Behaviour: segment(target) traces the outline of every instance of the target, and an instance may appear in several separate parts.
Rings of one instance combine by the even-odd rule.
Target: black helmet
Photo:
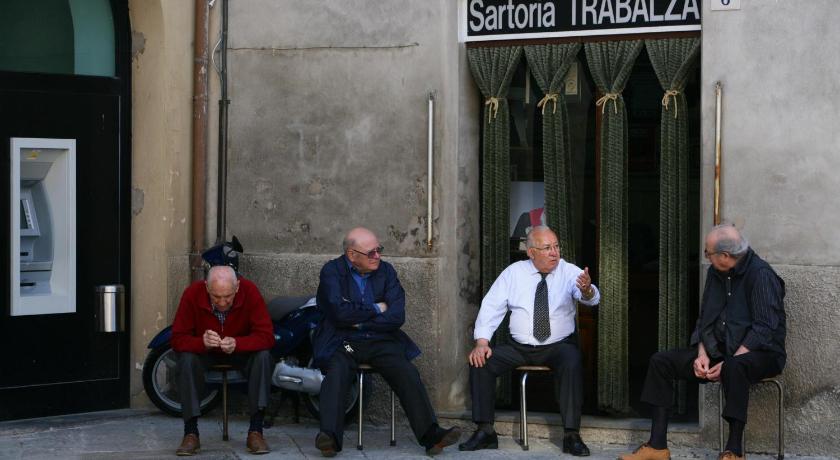
[[[238,274],[239,255],[243,252],[243,248],[236,236],[233,236],[231,241],[214,246],[208,249],[202,253],[202,257],[211,267],[216,266],[223,265],[232,267]]]

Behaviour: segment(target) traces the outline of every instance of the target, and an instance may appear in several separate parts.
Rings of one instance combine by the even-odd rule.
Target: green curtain
[[[573,190],[571,170],[571,151],[569,137],[568,117],[565,96],[565,77],[581,47],[579,43],[566,44],[530,45],[523,48],[530,69],[545,96],[538,105],[543,115],[543,143],[542,148],[544,167],[545,209],[547,224],[556,232],[561,248],[563,258],[571,263],[576,262],[576,245],[572,223],[571,202],[571,194]]]
[[[482,167],[481,252],[483,293],[487,291],[497,277],[509,264],[510,249],[509,198],[510,191],[509,136],[509,109],[506,97],[511,80],[522,55],[522,46],[507,47],[486,47],[468,48],[467,55],[473,77],[484,98]],[[497,399],[505,405],[511,401],[511,375],[506,374],[497,379]],[[493,344],[503,344],[511,341],[507,316],[495,333]]]
[[[696,63],[700,48],[700,38],[676,38],[645,41],[646,48],[657,77],[665,93],[662,100],[660,139],[660,220],[659,243],[659,301],[658,346],[660,351],[686,346],[688,323],[688,156],[688,127],[687,100],[683,91]],[[679,412],[683,412],[685,405],[685,385],[681,384],[678,392],[677,407]]]
[[[483,121],[482,212],[482,245],[481,249],[483,289],[485,293],[496,278],[509,264],[510,243],[509,206],[510,170],[509,161],[509,111],[506,96],[512,78],[522,53],[522,46],[511,47],[483,47],[471,48],[467,50],[470,67],[475,81],[485,99]]]
[[[625,103],[621,94],[631,73],[635,60],[643,45],[642,41],[586,42],[585,50],[590,70],[599,92],[604,95],[595,103],[601,113],[600,150],[601,155],[600,190],[599,258],[598,282],[602,295],[598,316],[598,399],[600,408],[609,412],[620,413],[629,413],[628,336],[628,259],[627,130],[627,117]]]
[[[646,47],[658,79],[665,93],[662,100],[660,170],[660,238],[659,326],[658,343],[660,351],[685,346],[688,323],[688,209],[688,122],[686,98],[683,92],[688,79],[696,63],[700,48],[700,38],[645,40]]]

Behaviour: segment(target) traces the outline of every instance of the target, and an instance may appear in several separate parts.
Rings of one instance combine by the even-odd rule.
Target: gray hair
[[[744,255],[750,247],[747,239],[733,224],[718,224],[709,233],[718,235],[718,239],[715,243],[714,251],[727,253],[738,259]]]
[[[545,231],[554,232],[547,226],[543,225],[539,225],[531,228],[527,235],[526,242],[526,247],[529,248],[535,247],[535,242],[533,236],[535,232]]]
[[[236,273],[232,267],[224,265],[220,265],[211,267],[207,274],[206,281],[208,287],[218,281],[227,281],[236,286],[238,283]]]
[[[345,254],[351,247],[355,245],[355,241],[356,240],[345,237],[342,241],[342,249]]]

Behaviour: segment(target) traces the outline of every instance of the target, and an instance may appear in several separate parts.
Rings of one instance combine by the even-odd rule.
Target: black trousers
[[[209,366],[215,364],[230,364],[243,373],[248,379],[249,414],[251,415],[268,406],[271,389],[271,376],[274,364],[272,357],[268,349],[251,353],[234,353],[230,355],[223,355],[215,353],[198,354],[185,352],[178,353],[179,365],[179,389],[181,395],[184,421],[200,415],[200,406],[199,397],[204,394],[205,374]]]
[[[492,354],[483,367],[470,367],[470,382],[472,402],[472,418],[475,423],[491,423],[495,421],[496,377],[516,367],[524,365],[543,365],[551,367],[554,377],[555,395],[566,429],[579,430],[583,398],[582,358],[577,342],[577,336],[573,335],[559,342],[542,346],[523,345],[515,342],[493,348]]]
[[[746,423],[750,384],[781,373],[775,353],[763,351],[753,351],[737,356],[724,357],[720,380],[726,399],[723,415],[727,420],[733,419]],[[709,380],[697,378],[694,374],[693,363],[697,356],[697,348],[686,348],[655,353],[650,360],[647,374],[640,400],[655,406],[672,407],[674,396],[673,381],[678,380],[705,383]]]
[[[406,414],[413,433],[420,444],[424,444],[424,437],[432,426],[436,425],[437,419],[423,383],[415,366],[405,358],[404,346],[394,338],[370,341],[348,342],[354,352],[347,351],[343,346],[339,347],[321,370],[325,375],[319,395],[320,413],[320,430],[333,436],[341,449],[343,439],[345,410],[345,402],[352,383],[357,379],[359,363],[368,364],[381,375],[395,393]]]

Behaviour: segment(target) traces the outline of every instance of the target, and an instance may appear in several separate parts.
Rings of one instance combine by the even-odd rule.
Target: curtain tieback
[[[538,102],[537,107],[542,109],[542,115],[546,114],[545,113],[545,109],[549,101],[553,102],[553,107],[552,114],[556,113],[557,104],[558,98],[559,93],[546,93],[544,97]]]
[[[662,105],[667,112],[669,109],[669,101],[672,96],[673,98],[675,107],[674,118],[677,118],[678,114],[677,101],[677,97],[680,93],[680,91],[675,89],[666,90],[662,100]]]
[[[488,113],[488,123],[492,123],[492,119],[496,118],[499,107],[499,98],[495,97],[488,97],[485,102],[485,106],[489,106]]]
[[[596,101],[596,107],[600,106],[602,109],[602,114],[603,114],[607,104],[607,102],[611,100],[614,104],[614,111],[617,115],[617,104],[616,99],[622,94],[618,93],[606,93],[605,95]]]

